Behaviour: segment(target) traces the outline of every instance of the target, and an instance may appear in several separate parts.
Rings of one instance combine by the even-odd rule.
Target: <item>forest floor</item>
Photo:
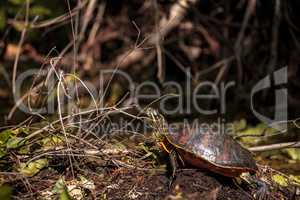
[[[134,163],[128,164],[124,162],[112,162],[112,160],[105,161],[98,159],[81,159],[81,162],[75,162],[73,166],[75,177],[74,179],[70,166],[66,167],[68,162],[67,159],[59,159],[55,158],[49,163],[48,167],[43,169],[37,174],[31,177],[14,176],[10,174],[2,176],[8,185],[14,185],[14,193],[16,199],[53,199],[59,196],[61,200],[78,199],[150,199],[167,199],[171,200],[194,199],[233,199],[237,200],[241,199],[258,199],[256,196],[261,188],[258,185],[235,181],[231,178],[221,176],[209,171],[201,169],[181,168],[177,170],[176,177],[170,188],[167,165],[162,165],[155,167],[151,166],[151,162],[141,161],[136,168]],[[254,175],[258,180],[262,181],[267,185],[267,189],[265,199],[300,199],[297,195],[299,192],[295,185],[289,184],[284,187],[273,180],[274,175],[283,175],[269,167],[265,166],[259,165],[259,171]],[[65,188],[68,197],[63,197],[62,188]],[[124,155],[124,161],[128,159],[128,155]],[[60,182],[64,186],[59,186]]]

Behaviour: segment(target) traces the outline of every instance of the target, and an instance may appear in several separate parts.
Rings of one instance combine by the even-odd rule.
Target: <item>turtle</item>
[[[157,110],[150,107],[151,108],[146,109],[146,114],[148,117],[148,123],[153,129],[153,133],[162,150],[168,153],[172,170],[171,171],[171,177],[169,187],[171,186],[176,174],[176,170],[178,165],[178,159],[184,164],[186,163],[194,167],[208,170],[214,173],[224,176],[234,178],[238,177],[244,173],[248,173],[252,175],[256,173],[258,169],[256,162],[253,157],[252,153],[242,146],[228,134],[217,133],[210,131],[205,131],[197,127],[193,128],[175,126],[175,128],[169,127],[163,116]],[[252,179],[246,182],[255,182],[260,188],[258,191],[260,197],[265,195],[267,189],[265,184],[258,180]]]

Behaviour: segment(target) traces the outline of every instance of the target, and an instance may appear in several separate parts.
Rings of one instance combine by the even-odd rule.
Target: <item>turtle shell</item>
[[[206,131],[200,129],[178,128],[178,126],[175,130],[171,128],[169,130],[169,134],[166,135],[164,143],[168,148],[174,147],[184,161],[196,167],[209,169],[211,171],[227,176],[232,177],[236,177],[245,172],[254,172],[258,169],[255,161],[252,155],[249,151],[244,148],[229,135]]]

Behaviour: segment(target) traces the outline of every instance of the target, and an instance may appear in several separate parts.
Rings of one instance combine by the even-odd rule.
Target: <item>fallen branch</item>
[[[300,147],[300,141],[296,141],[298,142],[290,142],[282,143],[267,145],[252,147],[248,148],[250,151],[255,152],[268,151],[272,150],[276,150],[286,148],[295,148]]]

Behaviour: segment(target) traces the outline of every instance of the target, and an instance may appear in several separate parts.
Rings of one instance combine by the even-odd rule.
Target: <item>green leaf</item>
[[[300,160],[300,149],[296,148],[285,148],[287,149],[283,149],[282,152],[286,153],[292,160]]]
[[[36,15],[41,16],[47,16],[51,14],[51,10],[43,6],[34,6],[30,8],[30,16],[38,16]]]
[[[66,186],[63,178],[60,178],[56,183],[52,190],[53,193],[55,194],[59,194],[59,199],[62,200],[71,200],[70,196],[67,190],[67,187]]]
[[[245,119],[241,119],[238,121],[234,121],[233,123],[234,129],[236,132],[244,129],[247,127],[247,121]]]
[[[298,186],[299,188],[300,186],[300,176],[290,175],[289,178],[293,183],[294,184]]]
[[[64,189],[60,195],[59,199],[62,200],[71,200],[70,196],[66,188],[64,188]]]
[[[57,136],[53,135],[55,136],[50,136],[46,137],[41,140],[41,145],[43,146],[43,150],[46,150],[53,149],[58,146],[63,144],[63,138],[59,136]]]
[[[3,200],[8,200],[12,199],[12,194],[13,190],[12,187],[11,187],[7,185],[3,185],[1,186],[0,187],[0,199]]]
[[[18,150],[19,155],[20,154],[27,155],[30,153],[30,146],[28,145],[23,145],[25,146],[21,146]]]
[[[0,148],[0,159],[6,155],[8,153],[4,150],[6,149]],[[0,197],[0,199],[1,199],[1,198]]]
[[[272,180],[276,182],[278,184],[283,187],[287,187],[288,185],[288,179],[285,177],[281,175],[277,174],[272,176]]]
[[[22,5],[27,2],[24,0],[9,0],[10,3],[15,5],[18,6]],[[29,3],[33,2],[31,1],[33,0],[29,0]]]
[[[60,178],[55,184],[52,190],[53,193],[56,194],[60,194],[65,186],[64,179],[62,178]]]
[[[31,177],[38,173],[40,170],[48,165],[48,160],[46,159],[39,159],[34,161],[33,161],[28,164],[24,163],[22,163],[20,164],[20,168],[19,170],[23,175]]]
[[[13,130],[11,130],[12,134],[16,135],[16,136],[22,133],[24,133],[28,135],[29,133],[29,128],[27,127],[19,127],[21,128],[17,128]]]
[[[24,139],[26,138],[16,137],[13,137],[9,138],[9,139],[6,144],[7,149],[15,149],[20,147],[24,145],[26,140]]]
[[[31,134],[30,133],[30,128],[28,127],[22,127],[21,129],[23,130],[21,131],[27,135]]]
[[[249,137],[250,136],[252,135],[254,136],[262,134],[268,135],[272,135],[272,134],[276,133],[277,130],[269,127],[265,124],[261,123],[262,124],[258,124],[254,127],[247,127],[245,130],[237,131],[237,136],[239,136],[241,137],[240,140],[243,144],[254,145],[255,145],[260,142],[265,138],[263,137]],[[247,135],[248,137],[243,137],[243,136]]]
[[[12,134],[12,130],[10,129],[6,129],[8,130],[5,130],[1,132],[0,133],[0,145],[6,144],[6,143],[11,136]]]

